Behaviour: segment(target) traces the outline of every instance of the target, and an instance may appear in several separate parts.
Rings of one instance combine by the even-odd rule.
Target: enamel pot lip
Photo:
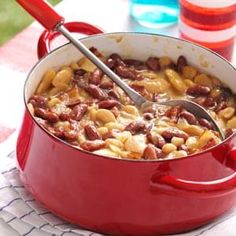
[[[33,66],[28,74],[24,84],[23,95],[24,103],[27,111],[33,120],[36,124],[45,134],[50,136],[53,140],[69,147],[78,152],[81,152],[94,157],[117,161],[127,162],[134,163],[132,162],[139,163],[153,163],[174,162],[192,158],[197,158],[201,155],[203,155],[213,150],[221,145],[223,146],[225,144],[235,137],[236,134],[231,135],[227,138],[217,145],[198,153],[175,159],[150,160],[138,160],[122,158],[118,158],[100,155],[84,150],[72,145],[50,133],[48,130],[40,125],[39,124],[29,110],[26,99],[26,87],[32,73],[37,66],[40,66],[40,63],[45,60],[48,56],[52,54],[58,50],[71,44],[69,41],[68,43],[64,44],[53,50],[48,54],[44,56]],[[196,47],[201,48],[213,54],[217,57],[219,57],[226,62],[229,66],[233,68],[236,75],[236,68],[227,60],[220,55],[213,51],[207,48],[192,42],[187,41],[187,40],[165,35],[151,33],[133,32],[113,32],[111,33],[104,33],[87,36],[79,39],[81,40],[107,36],[117,35],[124,34],[132,34],[137,36],[144,35],[148,35],[152,36],[172,39],[180,41],[186,44],[190,44]]]

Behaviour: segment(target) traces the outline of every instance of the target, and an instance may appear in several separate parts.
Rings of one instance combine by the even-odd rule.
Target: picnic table
[[[40,35],[44,28],[35,21],[28,27],[13,38],[0,48],[0,106],[1,110],[0,114],[0,173],[6,172],[10,165],[14,170],[14,153],[17,134],[20,127],[24,109],[23,92],[23,88],[26,77],[33,66],[37,61],[37,42]],[[66,21],[81,21],[96,25],[102,28],[104,32],[130,31],[143,32],[149,32],[169,35],[178,37],[178,30],[177,25],[162,29],[152,29],[144,28],[136,23],[129,15],[128,0],[98,0],[100,1],[89,0],[83,1],[65,0],[56,6],[56,10],[65,17]],[[233,228],[233,220],[236,224],[236,212],[232,210],[229,214],[216,222],[205,227],[183,235],[217,235],[231,236],[236,235],[236,226]],[[5,222],[1,210],[1,194],[0,196],[0,235],[26,235],[23,231],[17,230]],[[53,235],[53,233],[45,234],[41,233],[35,225],[27,235]],[[70,229],[70,232],[62,231],[63,235],[67,235],[67,233],[74,233],[69,235],[78,235],[78,231],[74,231]],[[232,63],[236,66],[236,51],[235,49]],[[82,235],[87,235],[85,231],[81,234]],[[1,180],[0,182],[0,192],[1,190]],[[13,216],[14,220],[18,217]]]

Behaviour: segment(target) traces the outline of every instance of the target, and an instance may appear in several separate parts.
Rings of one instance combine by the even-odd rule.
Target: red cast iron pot
[[[29,191],[50,210],[59,216],[71,222],[91,230],[108,234],[137,235],[152,235],[178,233],[190,230],[210,222],[236,205],[236,152],[235,147],[236,135],[231,136],[218,145],[201,153],[175,160],[149,161],[140,161],[110,158],[93,154],[83,150],[79,150],[52,135],[46,130],[37,124],[26,106],[25,114],[17,145],[17,158],[22,180]],[[96,46],[105,56],[115,52],[125,57],[144,60],[151,55],[161,56],[168,55],[175,61],[182,54],[187,58],[189,63],[209,73],[218,77],[228,85],[232,90],[236,90],[236,71],[231,64],[221,57],[206,49],[186,41],[166,36],[136,33],[111,33],[92,36],[82,39],[83,43],[89,47]],[[83,56],[70,44],[66,44],[43,57],[35,66],[29,74],[25,85],[24,92],[25,106],[30,97],[34,92],[43,74],[50,68],[66,64],[79,59]],[[97,28],[84,23],[68,23],[66,28],[82,33],[93,34],[102,32]],[[45,31],[39,41],[38,54],[41,58],[50,47],[49,43],[57,34]]]

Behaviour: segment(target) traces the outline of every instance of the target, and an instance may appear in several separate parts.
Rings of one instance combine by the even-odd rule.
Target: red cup
[[[227,59],[227,60],[231,60],[232,58],[236,33],[236,5],[235,0],[220,0],[216,1],[194,0],[180,0],[180,17],[179,24],[180,36],[185,39],[192,41],[208,48],[216,52]]]

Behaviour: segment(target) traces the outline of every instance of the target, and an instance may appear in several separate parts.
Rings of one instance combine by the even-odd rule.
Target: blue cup
[[[140,24],[143,26],[147,27],[156,28],[160,28],[168,26],[177,23],[178,20],[179,8],[178,0],[130,0],[130,13],[133,18]]]

